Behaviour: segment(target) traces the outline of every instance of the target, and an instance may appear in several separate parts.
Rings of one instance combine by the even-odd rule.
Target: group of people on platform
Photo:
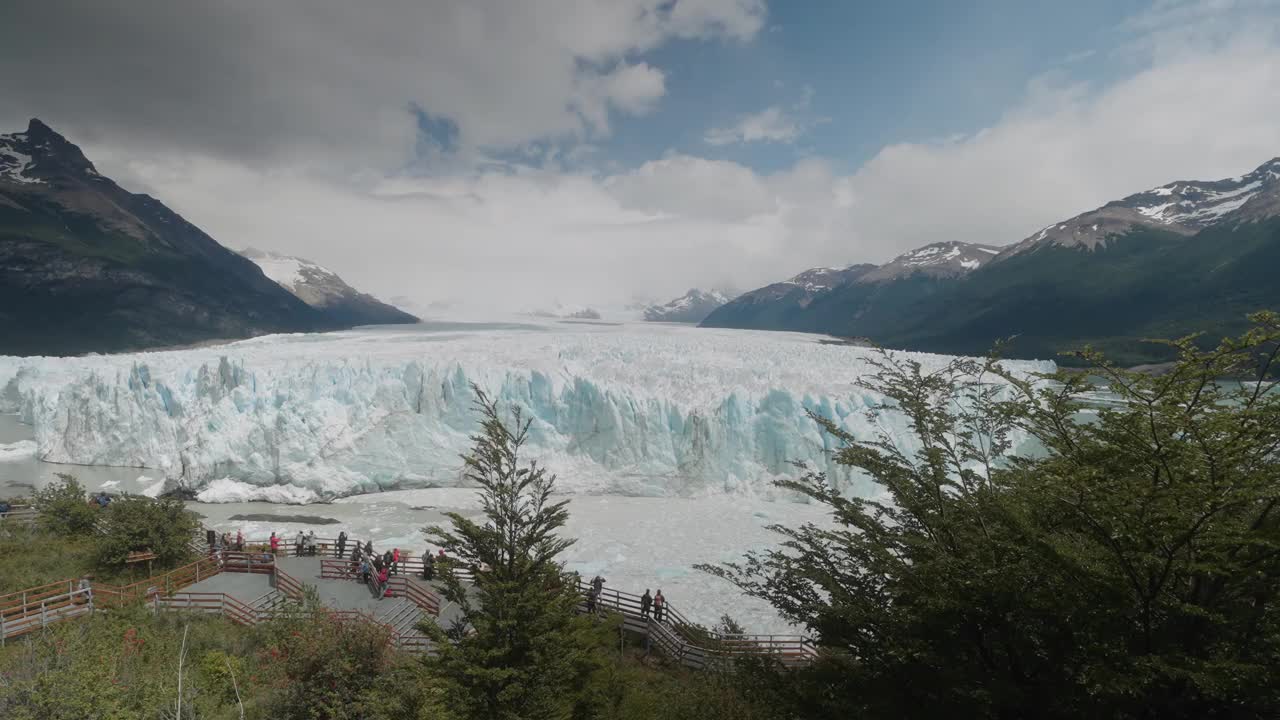
[[[371,541],[351,541],[346,532],[341,531],[333,547],[335,558],[348,558],[348,545],[351,572],[380,598],[385,595],[389,578],[402,573],[407,555],[403,556],[399,548],[393,548],[380,554],[375,552]],[[653,596],[647,587],[639,602],[641,618],[664,622],[667,616],[667,603],[660,588]],[[219,536],[212,530],[207,530],[207,538],[211,550],[230,550],[243,551],[245,541],[242,533],[238,530],[233,538],[228,532]],[[590,582],[585,594],[586,612],[595,615],[602,606],[601,601],[605,579],[597,574]],[[294,541],[294,554],[298,556],[316,556],[317,542],[314,530],[306,533],[299,531]],[[423,555],[422,578],[427,581],[436,580],[436,563],[450,559],[443,548],[433,555],[429,550]],[[280,552],[281,538],[273,531],[268,541],[273,555]],[[581,579],[575,571],[575,579],[581,587]],[[473,573],[486,569],[473,567]]]
[[[219,535],[212,529],[206,529],[206,540],[211,552],[219,552],[229,550],[243,552],[245,543],[242,532],[238,530],[233,538],[227,531]]]

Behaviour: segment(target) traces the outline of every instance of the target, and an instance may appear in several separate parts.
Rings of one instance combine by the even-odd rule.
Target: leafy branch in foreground
[[[1088,349],[1080,355],[1096,365],[1093,377],[1065,372],[1026,375],[996,361],[956,361],[933,373],[886,353],[861,386],[886,398],[871,418],[908,427],[908,443],[881,432],[859,439],[823,417],[814,418],[842,444],[835,460],[871,476],[885,491],[880,499],[845,498],[820,472],[778,483],[830,508],[831,524],[773,528],[783,536],[779,550],[751,554],[738,563],[703,568],[772,603],[786,617],[818,634],[825,654],[815,668],[797,673],[790,704],[798,716],[930,717],[945,713],[973,717],[1263,717],[1280,705],[1280,458],[1280,391],[1275,380],[1280,334],[1276,314],[1262,313],[1249,333],[1202,352],[1191,338],[1171,342],[1181,357],[1168,373],[1157,377],[1121,370]],[[1039,447],[1014,455],[1014,439],[1032,438]],[[1099,398],[1099,376],[1110,396]],[[1249,374],[1248,382],[1223,381]]]

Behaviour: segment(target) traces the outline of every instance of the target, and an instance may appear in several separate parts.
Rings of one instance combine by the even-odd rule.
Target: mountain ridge
[[[1243,175],[1216,181],[1177,181],[1130,195],[1046,227],[1009,246],[975,246],[998,251],[988,261],[954,274],[909,272],[909,263],[898,262],[933,246],[919,248],[845,282],[813,292],[802,305],[775,296],[778,283],[748,293],[707,317],[703,326],[807,331],[868,338],[886,346],[954,354],[982,354],[1005,338],[1013,338],[1004,349],[1014,357],[1051,357],[1090,343],[1131,364],[1169,360],[1169,349],[1142,342],[1144,337],[1174,337],[1200,332],[1213,339],[1243,329],[1248,311],[1280,308],[1280,290],[1272,279],[1258,275],[1260,268],[1280,267],[1280,159],[1274,159]],[[885,270],[895,264],[905,272]]]
[[[122,352],[284,332],[313,332],[345,327],[272,281],[251,261],[226,248],[154,197],[128,192],[98,170],[79,148],[38,119],[32,119],[25,131],[0,135],[0,355],[73,355],[91,352]]]

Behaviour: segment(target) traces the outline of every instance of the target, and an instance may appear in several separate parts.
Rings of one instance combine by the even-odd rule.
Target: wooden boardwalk
[[[447,628],[458,618],[458,609],[441,599],[439,585],[423,580],[423,559],[403,557],[385,588],[367,586],[358,579],[349,559],[335,557],[336,540],[318,538],[316,555],[297,557],[293,544],[282,545],[277,553],[263,552],[264,541],[246,541],[247,552],[219,551],[165,574],[123,587],[94,583],[88,589],[72,579],[0,596],[0,644],[57,623],[128,603],[147,603],[156,610],[215,613],[247,626],[293,611],[304,596],[304,585],[313,587],[321,604],[334,614],[384,626],[397,647],[408,652],[429,652],[432,644],[417,626],[424,621],[434,621]],[[726,635],[712,632],[687,620],[677,609],[668,605],[661,621],[642,613],[639,595],[605,587],[596,602],[596,613],[621,615],[623,630],[645,639],[646,646],[677,662],[696,669],[727,669],[740,657],[764,657],[790,667],[810,664],[819,652],[811,639],[801,635]],[[578,609],[585,614],[588,584],[580,581],[579,589],[584,599]],[[208,553],[202,541],[192,540],[192,551]],[[473,577],[467,570],[456,570],[465,583]]]

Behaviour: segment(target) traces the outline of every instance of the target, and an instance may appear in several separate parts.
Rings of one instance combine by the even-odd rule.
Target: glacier
[[[461,457],[478,425],[470,385],[477,384],[506,407],[518,407],[531,422],[529,454],[557,473],[561,490],[572,493],[691,497],[726,494],[773,496],[772,479],[796,474],[796,460],[826,471],[851,494],[871,494],[874,486],[829,461],[835,442],[805,414],[811,410],[864,438],[890,419],[865,414],[880,398],[854,385],[874,352],[802,334],[666,326],[551,321],[498,324],[429,323],[322,334],[267,336],[213,347],[80,358],[0,358],[0,412],[15,413],[32,427],[39,459],[52,462],[146,468],[162,474],[169,488],[182,484],[207,502],[261,501],[307,503],[388,490],[458,486],[463,482]],[[929,367],[942,367],[950,357],[898,352]],[[1009,362],[1019,372],[1051,372],[1052,362]],[[884,428],[909,443],[904,428]]]

